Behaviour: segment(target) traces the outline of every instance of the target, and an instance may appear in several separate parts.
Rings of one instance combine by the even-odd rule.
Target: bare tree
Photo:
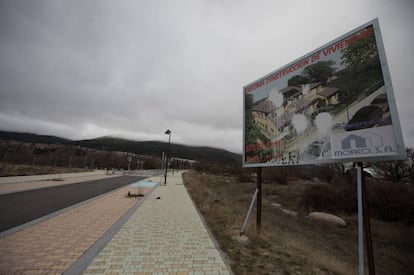
[[[411,148],[407,148],[406,151],[407,155],[407,159],[403,160],[393,161],[388,161],[378,162],[372,165],[372,166],[376,171],[379,175],[386,179],[396,182],[400,181],[402,179],[409,179],[414,180],[414,150]]]

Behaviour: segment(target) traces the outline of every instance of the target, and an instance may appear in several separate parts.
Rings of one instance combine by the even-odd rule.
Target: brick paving
[[[94,259],[86,270],[84,274],[231,274],[215,246],[199,216],[182,182],[181,173],[176,173],[168,177],[167,186],[160,186],[150,195],[144,203],[124,225],[100,253]]]
[[[87,274],[231,274],[228,269],[199,216],[182,182],[181,173],[176,173],[168,176],[168,185],[158,187],[138,209],[106,246],[95,258],[83,273]],[[135,193],[139,191],[148,191],[148,189],[141,190],[128,186],[58,215],[52,218],[0,239],[0,274],[62,274],[88,250],[121,216],[136,203],[136,199],[124,198],[127,192]],[[149,180],[157,181],[160,177],[155,177]]]
[[[75,261],[121,217],[129,208],[137,202],[137,199],[127,198],[125,196],[131,188],[127,186],[111,193],[63,213],[45,221],[34,225],[6,237],[0,239],[0,274],[61,274]]]

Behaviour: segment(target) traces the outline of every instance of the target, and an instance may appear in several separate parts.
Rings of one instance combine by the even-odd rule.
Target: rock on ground
[[[346,223],[343,219],[339,217],[328,213],[320,212],[313,212],[309,214],[309,217],[312,219],[330,223],[341,227],[346,227],[347,224]]]
[[[293,217],[295,217],[299,214],[295,211],[289,210],[288,209],[280,208],[281,212],[282,211],[287,215]]]
[[[237,242],[243,245],[248,245],[250,242],[249,238],[245,235],[237,235],[232,237],[232,240]]]
[[[283,206],[281,204],[277,203],[271,203],[270,205],[275,208],[280,208]]]

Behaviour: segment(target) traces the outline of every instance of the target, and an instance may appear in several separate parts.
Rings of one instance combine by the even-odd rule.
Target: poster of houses
[[[243,87],[244,107],[244,132],[243,165],[249,167],[293,165],[353,161],[368,161],[405,158],[405,151],[389,73],[377,18],[283,67]]]

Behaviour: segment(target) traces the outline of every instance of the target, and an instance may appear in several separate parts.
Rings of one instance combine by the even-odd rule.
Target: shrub
[[[348,214],[357,212],[357,202],[355,186],[347,185],[334,185],[336,186],[328,185],[319,185],[317,186],[313,186],[303,192],[301,200],[301,206],[310,211],[322,211],[336,213],[346,213]]]
[[[406,148],[407,159],[403,160],[393,161],[389,161],[377,162],[372,165],[376,172],[385,179],[390,180],[394,182],[398,182],[403,179],[407,180],[409,179],[414,180],[414,150],[411,148]]]
[[[370,217],[389,222],[403,221],[409,224],[414,224],[414,193],[411,186],[399,184],[383,182],[377,183],[372,182],[367,185],[367,194]],[[324,211],[334,213],[341,213],[352,214],[357,213],[357,200],[356,183],[352,184],[330,185],[323,185],[313,186],[303,192],[300,205],[308,211]]]
[[[254,182],[254,180],[252,176],[248,173],[241,173],[239,176],[239,182]]]
[[[288,182],[288,177],[289,173],[288,167],[274,167],[270,168],[264,168],[262,171],[263,180],[272,180],[276,181],[280,184],[287,184]]]
[[[371,216],[388,222],[403,221],[411,224],[414,223],[414,193],[410,186],[394,183],[381,182],[376,184],[367,185],[368,201]]]
[[[145,159],[143,163],[143,169],[159,169],[160,166],[159,161],[158,161],[155,159]]]

